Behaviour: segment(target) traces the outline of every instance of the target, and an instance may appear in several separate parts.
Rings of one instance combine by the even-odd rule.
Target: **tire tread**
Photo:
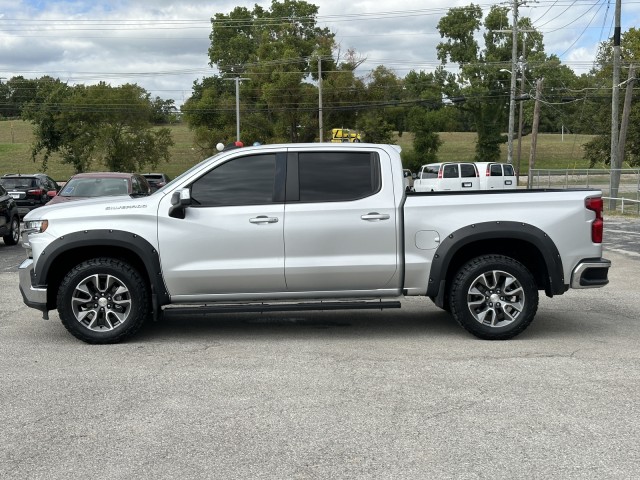
[[[452,315],[458,324],[470,333],[479,338],[487,340],[505,340],[510,339],[520,334],[530,325],[534,318],[538,308],[538,299],[537,290],[531,274],[525,266],[512,258],[501,255],[493,254],[489,254],[476,257],[465,264],[456,274],[450,288],[449,295],[449,304]],[[470,275],[477,274],[478,270],[488,263],[505,263],[510,266],[520,269],[527,273],[529,278],[519,280],[522,284],[524,280],[530,281],[533,285],[535,294],[533,299],[528,301],[528,309],[523,320],[514,327],[501,333],[497,332],[488,333],[480,328],[482,326],[476,321],[465,321],[464,316],[466,312],[460,310],[460,307],[455,300],[460,291],[466,278]],[[466,308],[466,301],[462,308]]]
[[[119,343],[136,334],[140,329],[149,313],[149,299],[148,288],[140,273],[126,262],[108,257],[99,257],[84,261],[73,268],[67,273],[59,286],[57,300],[59,316],[62,323],[69,332],[78,339],[90,344],[110,344]],[[75,281],[76,275],[82,275],[84,271],[96,267],[101,267],[119,270],[132,280],[130,289],[136,288],[140,290],[140,294],[137,310],[132,318],[126,320],[131,323],[120,332],[112,336],[94,337],[87,333],[80,328],[76,328],[77,321],[71,312],[64,312],[65,302],[64,298],[69,288],[75,289]]]

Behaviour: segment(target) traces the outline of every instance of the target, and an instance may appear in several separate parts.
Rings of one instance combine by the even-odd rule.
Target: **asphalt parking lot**
[[[639,464],[640,372],[640,222],[636,219],[608,218],[604,255],[613,261],[609,286],[599,290],[573,290],[555,299],[541,298],[538,315],[527,331],[511,341],[491,342],[474,339],[424,298],[406,298],[402,309],[379,312],[312,312],[285,314],[239,314],[204,317],[173,315],[158,324],[149,324],[131,342],[109,346],[90,346],[76,340],[64,330],[55,311],[48,322],[22,304],[14,267],[24,258],[22,248],[0,246],[0,404],[0,477],[9,479],[308,478],[637,478]]]

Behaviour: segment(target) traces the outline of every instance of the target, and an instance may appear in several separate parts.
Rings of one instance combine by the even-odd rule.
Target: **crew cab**
[[[114,343],[132,336],[148,318],[158,319],[168,307],[203,313],[277,310],[399,308],[402,295],[427,296],[475,336],[486,339],[508,339],[520,333],[531,323],[537,310],[539,290],[551,297],[565,293],[570,288],[600,287],[606,284],[610,262],[602,257],[602,200],[600,190],[550,190],[414,193],[405,191],[403,170],[398,150],[390,145],[321,143],[248,147],[222,152],[193,167],[148,197],[119,197],[81,201],[39,208],[26,215],[23,241],[28,257],[19,267],[20,287],[26,305],[41,311],[46,319],[50,310],[57,309],[62,322],[72,335],[88,343]]]

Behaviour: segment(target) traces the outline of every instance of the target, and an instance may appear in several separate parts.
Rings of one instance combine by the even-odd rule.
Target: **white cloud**
[[[210,18],[217,12],[227,13],[239,5],[252,9],[255,2],[268,9],[272,1],[236,1],[155,0],[150,8],[148,1],[84,1],[0,0],[0,77],[9,78],[18,75],[32,78],[48,74],[73,83],[93,83],[104,80],[113,84],[138,83],[154,95],[175,99],[179,105],[189,96],[194,80],[216,73],[208,65]],[[376,1],[315,0],[319,7],[319,25],[328,27],[334,32],[343,52],[352,47],[367,58],[362,71],[384,64],[403,77],[410,69],[431,70],[438,64],[435,47],[440,40],[436,25],[450,7],[468,5],[471,1],[409,0],[390,4]],[[613,12],[603,0],[596,4],[542,1],[521,8],[521,15],[530,17],[545,35],[546,52],[561,55],[561,60],[578,71],[589,69],[593,62],[598,42],[610,36]],[[623,31],[640,23],[640,4],[624,5],[623,10]],[[491,4],[504,5],[501,1],[482,4],[485,14]]]

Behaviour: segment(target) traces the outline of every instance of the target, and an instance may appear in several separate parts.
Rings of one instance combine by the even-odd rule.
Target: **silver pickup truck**
[[[203,313],[214,312],[399,308],[402,295],[427,296],[471,333],[483,339],[508,339],[522,332],[536,316],[539,290],[551,297],[571,289],[606,286],[610,262],[602,258],[603,221],[601,191],[512,190],[495,192],[407,193],[403,185],[403,170],[398,150],[392,146],[368,144],[293,144],[242,148],[220,153],[198,164],[148,197],[95,199],[39,208],[26,215],[23,241],[28,257],[19,267],[20,287],[25,304],[43,312],[44,319],[56,307],[64,326],[76,337],[88,343],[115,343],[133,335],[148,318],[158,319],[168,307]]]

